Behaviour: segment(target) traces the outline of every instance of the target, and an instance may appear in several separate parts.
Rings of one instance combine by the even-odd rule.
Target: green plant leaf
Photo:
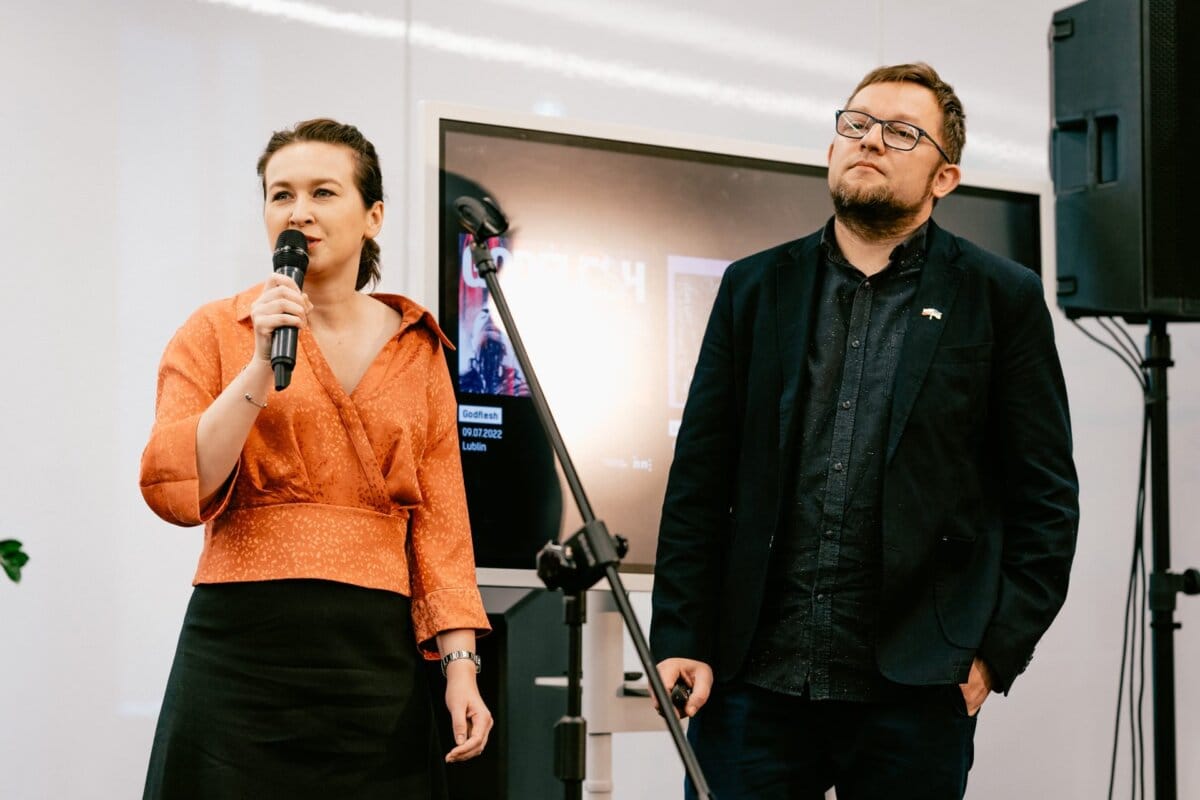
[[[13,582],[19,582],[21,577],[21,570],[29,560],[29,556],[21,550],[21,543],[16,540],[2,540],[0,544],[0,565],[8,576]]]

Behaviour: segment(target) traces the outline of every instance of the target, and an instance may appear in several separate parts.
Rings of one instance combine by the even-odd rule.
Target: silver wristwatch
[[[463,659],[469,659],[474,663],[477,675],[481,670],[481,660],[479,654],[464,650],[457,650],[446,654],[441,658],[440,663],[442,673],[445,677],[447,668],[451,662]]]

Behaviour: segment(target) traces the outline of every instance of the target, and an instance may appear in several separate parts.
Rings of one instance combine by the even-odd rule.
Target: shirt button
[[[859,348],[860,346],[860,340],[856,339],[851,342],[851,347],[854,348]]]
[[[836,462],[833,466],[833,471],[841,473],[844,469],[844,465],[840,462]]]
[[[825,530],[823,536],[827,539],[834,539],[834,534],[833,530]]]
[[[817,595],[817,598],[818,602],[823,602],[825,599],[825,594],[821,593]]]
[[[851,402],[848,400],[846,400],[842,402],[841,406],[842,408],[847,410],[851,408]]]

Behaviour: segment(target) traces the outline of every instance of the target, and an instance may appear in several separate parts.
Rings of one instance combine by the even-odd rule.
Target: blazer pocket
[[[942,346],[935,351],[932,362],[939,364],[962,364],[986,362],[991,362],[992,342],[983,342],[973,344]]]

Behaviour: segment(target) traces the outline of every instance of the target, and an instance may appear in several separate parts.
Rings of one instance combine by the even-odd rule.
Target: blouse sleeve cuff
[[[240,461],[220,489],[201,507],[196,456],[196,432],[200,418],[198,414],[161,426],[154,434],[142,457],[141,470],[141,489],[146,502],[156,514],[166,521],[181,526],[191,526],[205,523],[223,512],[229,503],[240,467]]]
[[[475,629],[477,636],[491,631],[478,589],[473,586],[469,587],[440,589],[423,596],[412,598],[412,618],[417,641],[425,659],[435,660],[439,657],[436,638],[439,632],[461,629]]]

